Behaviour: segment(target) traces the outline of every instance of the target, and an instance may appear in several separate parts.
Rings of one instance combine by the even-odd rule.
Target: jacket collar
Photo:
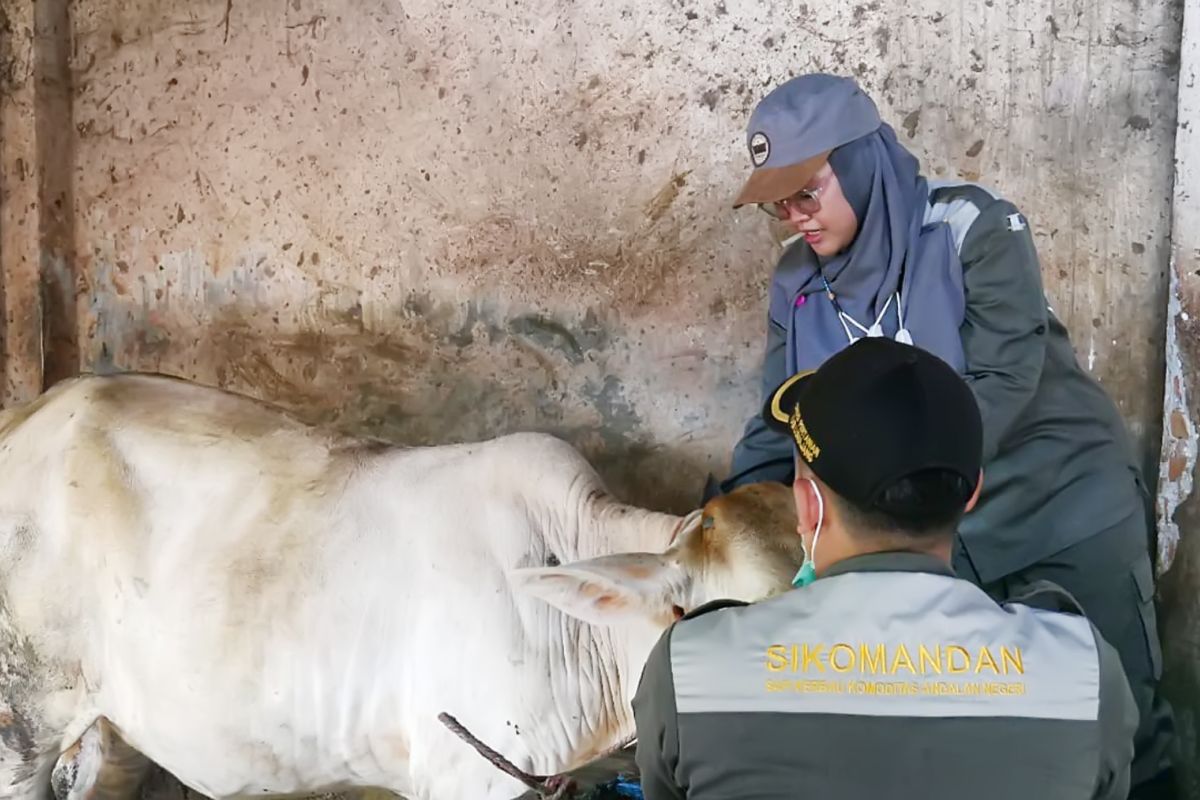
[[[955,578],[955,572],[942,560],[927,554],[908,551],[884,551],[854,556],[844,559],[829,567],[817,580],[853,572],[915,572],[939,574]]]

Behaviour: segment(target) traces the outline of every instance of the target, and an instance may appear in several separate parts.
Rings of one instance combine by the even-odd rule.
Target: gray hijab
[[[853,244],[835,257],[821,259],[800,239],[782,254],[771,287],[770,317],[787,329],[787,366],[791,373],[819,366],[825,359],[850,343],[847,332],[858,339],[867,333],[842,319],[826,290],[828,284],[841,311],[869,330],[877,320],[883,336],[895,337],[899,329],[898,307],[912,343],[939,356],[961,373],[965,363],[959,331],[965,307],[961,265],[948,224],[923,225],[928,200],[928,182],[920,175],[918,162],[898,141],[891,127],[882,122],[877,129],[833,149],[828,159],[860,224]],[[829,116],[814,110],[808,116],[815,129]],[[840,140],[837,131],[814,131],[819,137]],[[829,103],[828,94],[814,102]],[[847,81],[847,91],[858,89]]]

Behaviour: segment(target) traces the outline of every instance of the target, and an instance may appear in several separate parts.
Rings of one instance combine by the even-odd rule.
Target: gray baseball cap
[[[790,79],[767,94],[756,107],[747,126],[747,145],[754,170],[734,203],[734,209],[746,204],[776,202],[801,190],[824,165],[833,149],[875,131],[882,123],[875,104],[852,79],[825,74],[811,74]]]

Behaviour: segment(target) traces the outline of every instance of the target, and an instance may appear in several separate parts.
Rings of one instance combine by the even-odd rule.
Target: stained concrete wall
[[[1165,428],[1163,438],[1159,503],[1161,539],[1165,545],[1159,563],[1170,568],[1161,579],[1165,683],[1175,706],[1181,747],[1177,763],[1181,764],[1186,798],[1200,798],[1200,594],[1197,590],[1200,585],[1200,499],[1195,492],[1197,461],[1197,423],[1200,419],[1200,4],[1187,4],[1179,87],[1172,236],[1166,350]]]
[[[16,90],[6,127],[4,257],[11,325],[6,337],[10,398],[77,369],[161,369],[281,402],[306,417],[411,443],[440,442],[533,428],[560,432],[594,458],[618,491],[648,503],[681,510],[695,501],[707,470],[721,472],[740,427],[756,406],[765,288],[777,248],[764,214],[728,206],[748,167],[741,131],[753,103],[773,83],[797,71],[822,69],[857,75],[932,175],[960,174],[994,184],[1023,207],[1035,227],[1053,302],[1073,330],[1081,357],[1115,393],[1151,465],[1156,462],[1161,401],[1162,333],[1179,7],[1173,2],[939,3],[917,12],[882,3],[617,2],[604,4],[476,2],[156,0],[45,0],[32,21],[29,4],[8,0],[9,39],[36,70],[8,69]],[[30,284],[44,305],[36,348],[27,338]],[[45,375],[22,381],[30,356],[42,353]]]
[[[0,254],[5,402],[15,401],[76,370],[145,369],[186,376],[282,403],[306,418],[407,443],[449,442],[521,429],[553,430],[583,448],[622,495],[655,507],[680,511],[694,504],[707,471],[722,472],[743,420],[756,409],[766,286],[780,237],[758,211],[728,209],[747,167],[742,128],[753,104],[772,84],[799,71],[828,70],[857,76],[932,176],[959,175],[994,185],[1022,207],[1033,226],[1052,303],[1071,329],[1081,359],[1115,395],[1154,475],[1159,457],[1172,182],[1183,0],[882,3],[807,3],[664,0],[610,3],[350,0],[0,0]]]

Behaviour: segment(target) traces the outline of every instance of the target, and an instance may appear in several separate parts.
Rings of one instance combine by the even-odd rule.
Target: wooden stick
[[[544,787],[545,778],[541,776],[533,776],[517,767],[500,754],[489,747],[473,735],[451,715],[443,712],[438,714],[438,719],[453,732],[474,748],[477,752],[494,766],[509,775],[520,781],[530,788],[541,793]]]
[[[574,782],[565,775],[547,776],[532,775],[521,769],[477,738],[450,714],[443,712],[438,715],[439,721],[473,748],[493,766],[520,781],[543,797],[549,800],[563,800],[574,787]],[[636,733],[601,754],[597,760],[608,758],[636,741]]]

